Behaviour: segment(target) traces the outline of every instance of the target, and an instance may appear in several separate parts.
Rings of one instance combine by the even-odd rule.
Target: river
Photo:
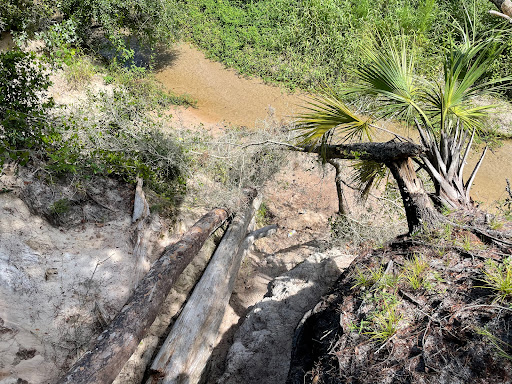
[[[197,100],[197,109],[189,109],[185,112],[192,120],[212,124],[220,121],[252,128],[257,126],[256,122],[266,117],[270,107],[279,119],[289,119],[295,114],[300,111],[306,97],[304,94],[286,92],[281,88],[263,83],[262,79],[240,77],[234,70],[226,68],[223,64],[207,59],[203,53],[186,43],[179,43],[171,51],[172,60],[162,69],[157,72],[157,78],[168,89],[178,94],[187,93]],[[512,180],[512,140],[506,140],[501,147],[488,152],[471,190],[471,195],[474,200],[484,203],[486,209],[493,209],[495,201],[505,199],[508,195],[505,190],[507,178]],[[465,177],[468,178],[473,166],[479,158],[479,152],[475,147],[465,168]]]

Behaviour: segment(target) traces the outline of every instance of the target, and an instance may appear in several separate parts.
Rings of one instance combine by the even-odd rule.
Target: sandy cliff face
[[[134,254],[133,227],[131,222],[130,197],[126,203],[126,189],[110,188],[110,200],[92,196],[98,203],[75,203],[72,223],[67,226],[54,227],[45,219],[32,212],[43,211],[53,204],[47,190],[34,188],[35,182],[3,174],[0,180],[0,223],[0,383],[27,382],[33,384],[54,382],[71,361],[88,347],[90,341],[101,329],[101,317],[98,308],[102,308],[104,314],[110,319],[123,306],[136,284],[140,274],[137,265],[139,261]],[[149,260],[154,260],[160,249],[156,240],[163,228],[159,220],[153,220],[146,233],[148,238],[154,241],[147,246]],[[101,220],[87,214],[99,203],[115,211],[112,217]],[[30,203],[31,211],[20,195]]]

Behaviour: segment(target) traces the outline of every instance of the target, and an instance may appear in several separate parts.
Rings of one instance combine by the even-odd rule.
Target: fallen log
[[[199,251],[206,240],[227,218],[227,212],[223,209],[216,209],[211,211],[194,224],[183,236],[181,240],[167,248],[159,259],[153,265],[147,275],[143,278],[126,304],[110,324],[97,339],[93,348],[85,353],[58,382],[58,384],[110,384],[116,377],[125,363],[132,354],[154,320],[162,304],[176,280],[190,262]]]
[[[226,232],[202,277],[196,286],[191,296],[150,368],[152,375],[145,384],[154,384],[158,383],[171,384],[185,383],[190,384],[198,383],[218,336],[218,331],[231,295],[244,253],[253,241],[276,231],[276,226],[269,226],[257,231],[252,232],[246,236],[247,229],[262,199],[255,199],[244,212],[235,218]]]

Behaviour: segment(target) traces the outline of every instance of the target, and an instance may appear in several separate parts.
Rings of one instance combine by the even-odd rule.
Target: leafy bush
[[[54,63],[59,64],[65,63],[69,65],[72,61],[73,57],[77,54],[77,47],[79,43],[79,38],[77,34],[77,24],[73,19],[69,19],[57,24],[52,25],[46,30],[37,34],[37,37],[45,43],[44,51]]]
[[[137,177],[141,177],[151,189],[163,196],[175,200],[184,194],[186,186],[186,161],[181,146],[171,134],[162,132],[162,125],[148,117],[147,110],[142,108],[134,96],[124,90],[115,90],[112,94],[102,93],[98,95],[90,95],[87,102],[73,110],[68,111],[65,119],[61,120],[59,128],[61,135],[58,140],[53,141],[48,152],[48,170],[57,174],[75,173],[85,177],[89,175],[110,175],[134,184]]]
[[[0,8],[0,33],[4,31],[8,31],[23,32],[30,35],[47,23],[52,13],[52,3],[48,0],[2,0],[2,4]]]
[[[90,37],[92,27],[101,27],[105,35],[119,52],[123,58],[128,59],[132,58],[134,53],[125,40],[126,33],[136,36],[146,45],[154,47],[158,44],[167,44],[174,39],[177,32],[176,21],[178,17],[178,11],[175,2],[142,0],[63,0],[58,8],[63,14],[65,19],[71,19],[76,22],[78,35],[84,44]]]
[[[48,110],[54,105],[52,98],[46,98],[47,90],[51,83],[41,63],[37,61],[33,53],[26,53],[19,50],[13,50],[0,54],[0,163],[10,160],[26,163],[33,152],[45,147],[47,143],[55,133],[47,119]]]

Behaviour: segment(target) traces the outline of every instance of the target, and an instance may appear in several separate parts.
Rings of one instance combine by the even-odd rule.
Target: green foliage
[[[38,33],[37,37],[45,43],[44,50],[45,54],[51,59],[53,63],[60,65],[64,63],[69,65],[77,53],[77,47],[79,43],[79,38],[77,30],[77,25],[73,18],[51,26],[43,32]]]
[[[270,214],[269,215],[269,210],[265,202],[263,201],[260,205],[258,210],[257,210],[255,215],[256,223],[260,226],[262,227],[269,224],[268,223]]]
[[[306,112],[298,116],[301,126],[298,128],[303,132],[300,138],[303,144],[314,145],[320,143],[327,143],[333,141],[349,141],[353,139],[360,140],[364,137],[371,139],[372,130],[368,123],[369,119],[365,119],[358,116],[334,94],[327,88],[325,96],[313,97],[306,108]],[[335,125],[336,130],[332,129]]]
[[[364,63],[364,49],[378,42],[378,34],[394,35],[405,34],[408,41],[414,38],[418,43],[418,66],[422,74],[436,74],[439,68],[437,64],[443,53],[442,48],[450,37],[454,21],[464,26],[466,1],[460,0],[374,0],[316,0],[312,1],[288,0],[262,0],[249,2],[234,0],[191,0],[182,4],[183,11],[182,27],[191,39],[211,56],[244,73],[257,74],[270,81],[284,82],[291,87],[314,88],[326,83],[335,89],[339,80],[346,81],[353,75],[346,68],[355,68]],[[491,6],[487,0],[478,0],[474,9],[478,23],[474,26],[477,32],[486,31],[495,27],[498,21],[486,14]],[[501,65],[495,64],[494,73],[501,75],[509,73],[510,57],[504,54],[499,59]]]
[[[351,289],[354,289],[360,287],[364,289],[370,288],[380,281],[383,276],[384,271],[382,265],[378,269],[374,269],[366,268],[364,271],[356,267],[355,271],[356,275],[354,278],[355,282]]]
[[[512,258],[508,257],[501,262],[497,262],[493,260],[488,260],[485,265],[483,282],[487,283],[483,287],[493,290],[495,295],[495,300],[501,302],[509,300],[512,298]]]
[[[0,54],[0,163],[9,160],[17,161],[23,164],[27,163],[32,153],[41,147],[45,147],[46,143],[54,133],[52,128],[47,121],[48,110],[53,106],[53,100],[46,97],[46,92],[51,83],[41,63],[37,61],[33,53],[25,53],[20,50],[13,50]]]
[[[141,177],[150,188],[162,196],[175,201],[184,194],[186,187],[186,160],[181,146],[173,136],[163,132],[161,124],[148,117],[147,110],[135,96],[123,90],[114,90],[113,94],[90,95],[88,102],[69,113],[66,119],[60,121],[58,138],[49,143],[47,169],[58,175],[73,173],[86,177],[90,175],[110,175],[134,184],[137,177]]]
[[[65,199],[60,199],[54,202],[49,208],[50,213],[53,215],[61,215],[66,213],[69,212],[70,208],[70,203],[69,199],[63,198]]]
[[[84,85],[89,83],[92,79],[96,71],[96,68],[87,57],[79,55],[74,57],[74,58],[65,68],[64,76],[68,84],[73,88],[77,88]]]
[[[0,33],[4,31],[10,31],[26,33],[27,36],[32,34],[47,23],[52,13],[52,2],[48,0],[3,0],[0,9]]]
[[[368,301],[368,305],[374,306],[374,309],[356,324],[351,324],[349,329],[360,334],[368,335],[371,339],[381,343],[385,342],[390,338],[398,331],[400,323],[403,319],[403,316],[398,309],[399,301],[395,293],[387,293],[384,291],[375,291],[366,294],[364,300]]]
[[[369,335],[373,339],[380,342],[385,342],[397,332],[399,326],[399,322],[404,318],[397,309],[396,305],[385,303],[381,309],[373,313],[370,319],[370,323],[367,327],[367,331],[362,333]]]
[[[499,338],[492,333],[492,332],[487,329],[483,328],[477,328],[476,330],[477,334],[481,335],[487,341],[492,344],[498,356],[502,357],[509,360],[512,360],[512,356],[511,352],[512,350],[512,346]]]
[[[428,267],[428,263],[424,259],[417,255],[415,255],[413,259],[407,261],[403,268],[402,275],[401,274],[402,279],[406,281],[407,285],[414,290],[417,290],[426,286],[427,281],[427,277],[426,272]]]
[[[176,22],[178,15],[176,3],[172,1],[128,0],[63,0],[58,7],[66,20],[72,19],[76,23],[78,36],[84,44],[90,36],[91,27],[101,27],[103,32],[123,59],[131,59],[135,51],[130,47],[125,38],[127,33],[138,38],[145,46],[154,47],[159,44],[167,44],[173,40],[177,31]]]

